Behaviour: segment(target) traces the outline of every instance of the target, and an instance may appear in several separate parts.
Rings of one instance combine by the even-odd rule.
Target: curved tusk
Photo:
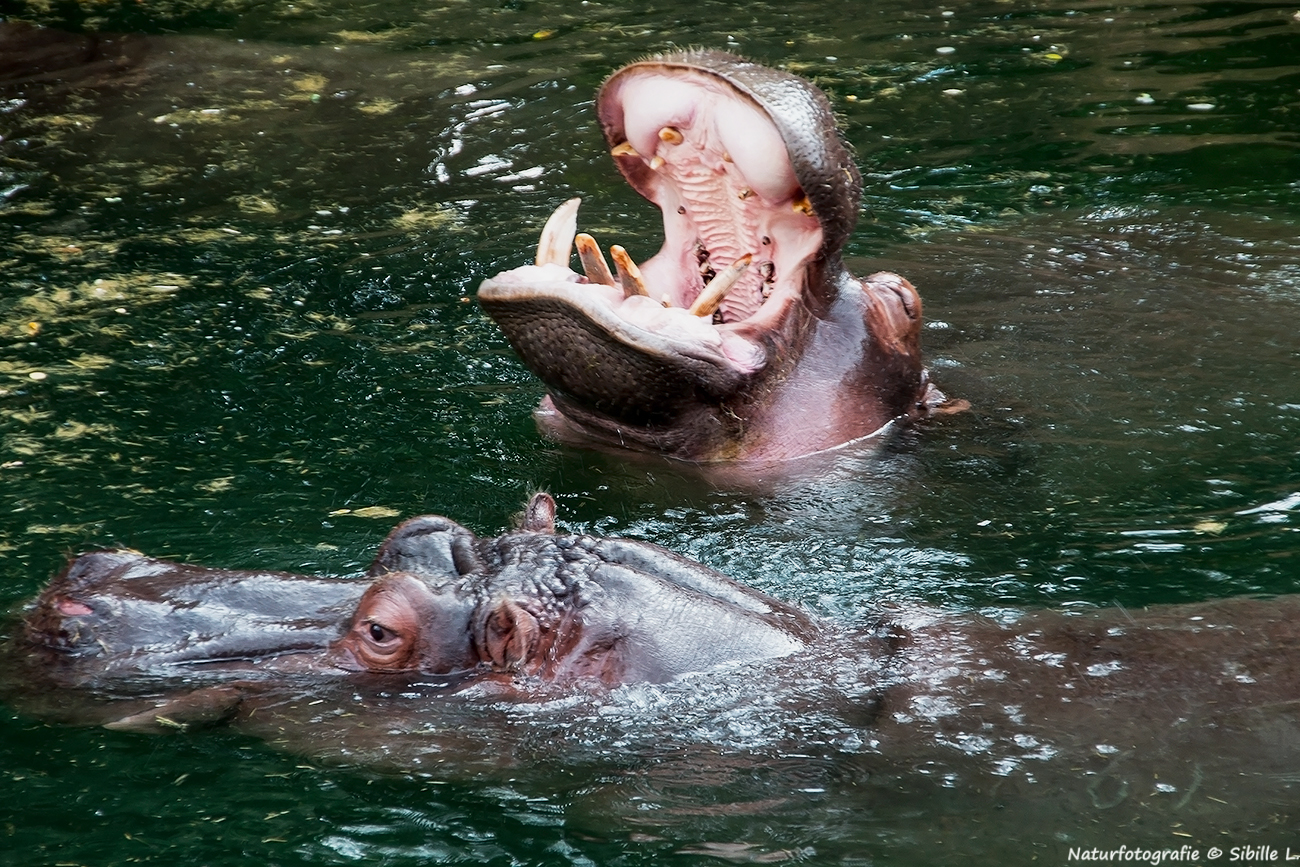
[[[617,285],[602,252],[594,238],[588,233],[578,233],[574,240],[585,274],[590,282],[610,286]]]
[[[613,260],[617,272],[618,280],[622,287],[625,297],[636,295],[648,296],[643,278],[635,262],[622,246],[614,245],[610,246],[610,255]]]
[[[553,264],[568,268],[572,251],[576,229],[578,208],[582,198],[575,197],[561,204],[549,217],[541,233],[539,240],[535,264],[539,266]]]

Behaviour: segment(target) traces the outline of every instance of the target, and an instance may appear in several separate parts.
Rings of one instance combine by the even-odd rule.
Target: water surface
[[[532,489],[555,493],[566,529],[643,538],[686,553],[849,628],[879,599],[919,601],[960,612],[1170,603],[1295,592],[1300,575],[1300,381],[1295,323],[1300,319],[1300,38],[1294,7],[1271,3],[874,3],[342,3],[0,5],[5,14],[71,29],[148,33],[144,60],[115,74],[4,87],[0,117],[0,605],[20,606],[72,552],[115,544],[217,566],[357,574],[399,517],[442,512],[485,534],[502,531]],[[395,725],[392,756],[352,746],[326,723],[295,752],[224,732],[161,738],[49,725],[7,710],[0,720],[0,828],[4,863],[647,864],[802,860],[808,863],[1064,863],[1070,845],[1290,845],[1300,852],[1299,766],[1241,766],[1242,780],[1219,757],[1171,750],[1164,780],[1129,778],[1122,798],[1112,760],[1081,770],[1026,758],[999,777],[994,756],[952,748],[912,764],[872,747],[870,725],[838,711],[862,683],[763,670],[567,702],[459,709],[438,726],[476,734],[439,769],[410,763],[433,720]],[[809,77],[829,93],[866,176],[865,208],[848,252],[854,270],[897,269],[922,289],[934,379],[974,407],[810,469],[743,488],[676,465],[562,448],[539,437],[528,414],[543,392],[471,299],[480,279],[528,260],[538,228],[556,203],[583,195],[582,227],[644,259],[660,243],[657,215],[613,171],[591,111],[593,91],[610,69],[653,50],[689,44],[730,49]]]

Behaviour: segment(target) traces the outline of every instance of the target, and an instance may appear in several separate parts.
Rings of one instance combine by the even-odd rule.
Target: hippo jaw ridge
[[[842,291],[840,249],[854,226],[862,189],[859,173],[837,132],[826,96],[805,80],[719,52],[692,51],[647,58],[616,71],[602,86],[596,105],[611,155],[630,185],[661,209],[664,227],[664,246],[639,266],[621,246],[611,246],[612,271],[593,238],[577,233],[578,198],[560,205],[543,230],[535,264],[509,270],[483,282],[477,297],[524,361],[546,384],[550,397],[538,419],[561,439],[584,435],[693,460],[723,460],[749,457],[738,443],[749,435],[755,411],[798,361],[818,317],[824,316]],[[575,242],[584,274],[568,267]]]

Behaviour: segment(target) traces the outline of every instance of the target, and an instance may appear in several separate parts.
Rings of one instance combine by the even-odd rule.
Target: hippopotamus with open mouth
[[[524,361],[545,383],[549,394],[536,414],[543,429],[560,440],[617,445],[693,461],[772,461],[800,457],[870,436],[895,420],[923,417],[945,402],[921,365],[921,301],[914,287],[899,275],[881,272],[859,281],[844,271],[840,252],[856,222],[861,192],[860,174],[838,133],[826,96],[802,78],[719,52],[695,50],[651,57],[616,70],[601,87],[595,104],[610,151],[629,184],[661,209],[665,227],[663,248],[639,266],[622,246],[610,246],[613,271],[592,236],[576,233],[578,198],[560,205],[543,230],[535,263],[504,272],[483,282],[477,297]],[[568,268],[575,242],[584,274]]]

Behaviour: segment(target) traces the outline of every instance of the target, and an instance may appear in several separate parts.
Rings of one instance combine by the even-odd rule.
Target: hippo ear
[[[556,504],[554,500],[548,493],[538,492],[532,496],[526,507],[520,522],[520,529],[524,531],[555,534],[555,522]]]
[[[468,529],[447,518],[436,516],[423,516],[408,520],[392,531],[380,548],[368,572],[369,576],[379,576],[393,572],[406,572],[429,578],[455,578],[480,570],[482,565],[475,548],[475,537]]]
[[[498,602],[488,614],[484,624],[480,652],[495,668],[511,671],[517,670],[534,657],[540,638],[540,625],[535,617],[515,602],[505,599]]]

